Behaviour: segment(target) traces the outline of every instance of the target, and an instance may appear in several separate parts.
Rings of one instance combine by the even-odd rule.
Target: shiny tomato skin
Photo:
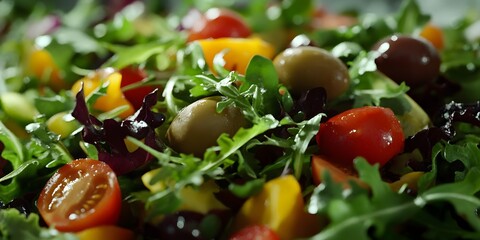
[[[192,41],[201,39],[230,37],[237,38],[245,38],[251,36],[251,30],[241,16],[234,11],[222,8],[209,8],[201,17],[197,17],[197,21],[188,31],[188,41]]]
[[[353,161],[355,157],[360,156],[364,157],[369,163],[374,164],[378,163],[381,167],[394,156],[402,152],[404,145],[404,134],[400,123],[392,111],[388,108],[369,106],[348,110],[330,118],[327,122],[321,123],[316,138],[320,153],[326,156],[338,165],[353,169]]]
[[[48,225],[55,228],[60,231],[76,232],[93,227],[104,225],[114,225],[118,220],[120,215],[122,198],[120,188],[116,176],[111,168],[105,163],[100,161],[89,159],[77,159],[61,167],[49,180],[40,194],[38,199],[37,206],[40,214]]]
[[[147,73],[141,68],[131,66],[120,69],[119,72],[122,76],[121,86],[122,88],[135,83],[140,82],[144,79],[148,77]],[[137,111],[142,105],[144,97],[155,89],[153,86],[140,86],[142,87],[137,87],[123,91],[125,97],[133,106]]]
[[[280,237],[271,229],[264,225],[253,225],[244,228],[233,234],[229,239],[230,240],[280,240]]]

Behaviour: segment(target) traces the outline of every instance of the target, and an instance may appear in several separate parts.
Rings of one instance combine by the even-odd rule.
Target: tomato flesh
[[[358,180],[354,174],[350,169],[346,168],[341,168],[333,164],[333,161],[331,161],[324,156],[318,155],[313,155],[311,160],[312,176],[313,184],[318,185],[321,183],[325,173],[325,171],[328,171],[330,176],[333,181],[344,184],[345,187],[348,187],[348,181],[351,180],[357,181]]]
[[[188,31],[188,41],[192,41],[201,39],[230,37],[237,38],[245,38],[251,35],[251,31],[241,16],[231,10],[219,8],[211,8],[202,15],[199,15],[197,11],[192,11],[184,18],[189,20],[189,23],[185,23]]]
[[[65,165],[60,168],[49,180],[38,197],[38,207],[40,214],[48,225],[54,227],[60,231],[70,231],[75,232],[96,226],[114,224],[116,223],[119,217],[121,209],[121,194],[118,182],[116,176],[111,168],[105,163],[100,161],[89,159],[79,159]]]
[[[240,230],[232,235],[229,239],[230,240],[280,240],[279,236],[271,229],[264,225],[254,225],[247,227]]]
[[[326,156],[342,166],[349,168],[353,168],[353,161],[355,157],[360,156],[365,158],[369,163],[373,164],[377,163],[382,166],[393,157],[402,151],[404,146],[404,134],[400,124],[392,111],[388,108],[367,106],[359,108],[348,110],[333,117],[326,122],[321,124],[316,139],[321,154]]]

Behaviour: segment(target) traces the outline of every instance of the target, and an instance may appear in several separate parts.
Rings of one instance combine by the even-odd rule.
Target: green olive
[[[175,151],[183,153],[192,154],[198,157],[202,157],[207,148],[217,145],[216,141],[222,133],[226,133],[232,136],[242,127],[246,126],[246,121],[242,113],[238,108],[232,106],[225,108],[220,114],[216,110],[216,105],[222,99],[218,97],[209,97],[194,102],[181,110],[172,122],[167,131],[167,139],[170,145]]]
[[[280,82],[286,86],[294,94],[300,94],[305,91],[318,87],[323,87],[326,91],[328,100],[336,98],[347,90],[349,85],[349,76],[347,67],[337,58],[327,51],[318,47],[306,46],[301,47],[289,48],[280,53],[275,57],[273,62],[279,77]]]

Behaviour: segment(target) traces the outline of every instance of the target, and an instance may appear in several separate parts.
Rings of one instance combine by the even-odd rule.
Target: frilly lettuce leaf
[[[74,234],[70,233],[61,233],[54,229],[40,227],[39,221],[39,217],[36,213],[32,213],[27,216],[21,214],[18,210],[14,209],[7,209],[5,210],[0,210],[0,236],[4,239],[18,239],[31,240],[35,239],[40,240],[74,240],[79,239]]]

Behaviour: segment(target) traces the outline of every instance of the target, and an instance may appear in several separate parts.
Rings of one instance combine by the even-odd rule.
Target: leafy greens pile
[[[95,2],[81,0],[70,10],[55,16],[62,21],[62,26],[50,35],[46,31],[22,42],[15,41],[22,31],[6,31],[20,26],[27,30],[32,20],[17,18],[27,6],[11,1],[0,2],[0,9],[6,9],[7,21],[1,22],[0,93],[15,91],[31,98],[40,113],[33,122],[19,124],[26,129],[27,136],[20,136],[4,113],[9,110],[4,106],[0,112],[0,203],[5,210],[0,210],[0,236],[13,239],[76,239],[73,235],[40,226],[34,203],[35,197],[56,169],[80,156],[112,161],[122,186],[122,192],[129,201],[144,203],[148,219],[175,212],[182,203],[179,191],[186,186],[198,186],[210,179],[225,183],[236,196],[244,199],[256,193],[266,181],[289,172],[303,183],[311,182],[310,159],[316,149],[312,141],[322,121],[342,109],[368,105],[389,106],[399,116],[414,108],[406,95],[407,91],[429,114],[433,125],[408,137],[404,153],[382,169],[370,165],[362,158],[355,159],[355,169],[369,190],[352,181],[350,190],[327,177],[321,185],[305,187],[304,193],[308,202],[306,210],[329,220],[325,228],[310,239],[419,239],[480,239],[480,219],[478,215],[480,184],[480,103],[474,87],[480,82],[479,42],[469,41],[463,34],[478,16],[467,16],[460,23],[445,28],[446,46],[442,53],[442,75],[445,79],[432,90],[412,91],[404,84],[378,86],[386,77],[378,74],[370,48],[377,40],[394,33],[414,34],[418,27],[428,22],[430,17],[423,13],[415,1],[406,0],[396,15],[380,18],[370,16],[360,17],[358,23],[350,27],[316,30],[308,34],[315,44],[331,51],[348,65],[352,83],[346,95],[332,103],[327,103],[324,90],[320,88],[308,91],[299,96],[291,96],[281,84],[271,61],[258,55],[252,59],[244,76],[223,69],[221,56],[217,56],[215,69],[218,75],[205,74],[206,66],[199,45],[185,43],[185,36],[171,26],[179,21],[178,16],[159,16],[145,11],[150,7],[166,11],[165,6],[154,5],[153,1],[132,4],[112,15]],[[116,112],[108,112],[95,117],[89,112],[95,99],[84,100],[82,91],[76,97],[67,91],[54,92],[48,89],[41,95],[30,90],[43,86],[41,82],[30,79],[21,71],[19,53],[26,50],[32,41],[59,55],[58,63],[66,72],[66,76],[77,77],[95,60],[95,67],[111,67],[120,68],[133,64],[143,64],[156,70],[155,77],[146,80],[148,84],[163,86],[163,92],[153,92],[145,98],[143,106],[130,118],[120,122],[114,118]],[[212,95],[220,95],[224,97],[217,107],[219,111],[230,105],[240,108],[251,124],[230,137],[225,134],[219,137],[217,146],[208,149],[202,158],[176,153],[162,142],[167,127],[179,110],[195,100]],[[264,19],[268,1],[257,1],[241,9],[249,22],[264,20],[265,24],[253,30],[260,32],[275,28],[301,29],[309,21],[308,14],[314,1],[282,1],[278,20]],[[64,139],[46,129],[46,119],[60,111],[71,111],[73,116],[81,125],[75,133]],[[412,171],[424,172],[415,191],[405,186],[395,193],[384,180],[395,180]],[[158,169],[149,184],[172,183],[162,191],[148,192],[139,179],[140,175],[153,169]],[[181,14],[189,3],[200,8],[207,8],[202,1],[186,1],[176,10]],[[43,6],[29,15],[31,19],[49,14],[49,7]],[[134,152],[128,152],[123,142],[125,138],[140,148]],[[140,21],[150,22],[153,30],[144,32],[136,24]],[[255,155],[266,151],[270,156],[261,161]],[[236,184],[237,178],[248,179],[243,185]],[[97,97],[106,93],[106,88],[99,88]],[[450,86],[456,86],[457,92],[447,91]],[[22,206],[19,211],[12,209],[20,202]],[[78,21],[79,17],[90,21]]]

